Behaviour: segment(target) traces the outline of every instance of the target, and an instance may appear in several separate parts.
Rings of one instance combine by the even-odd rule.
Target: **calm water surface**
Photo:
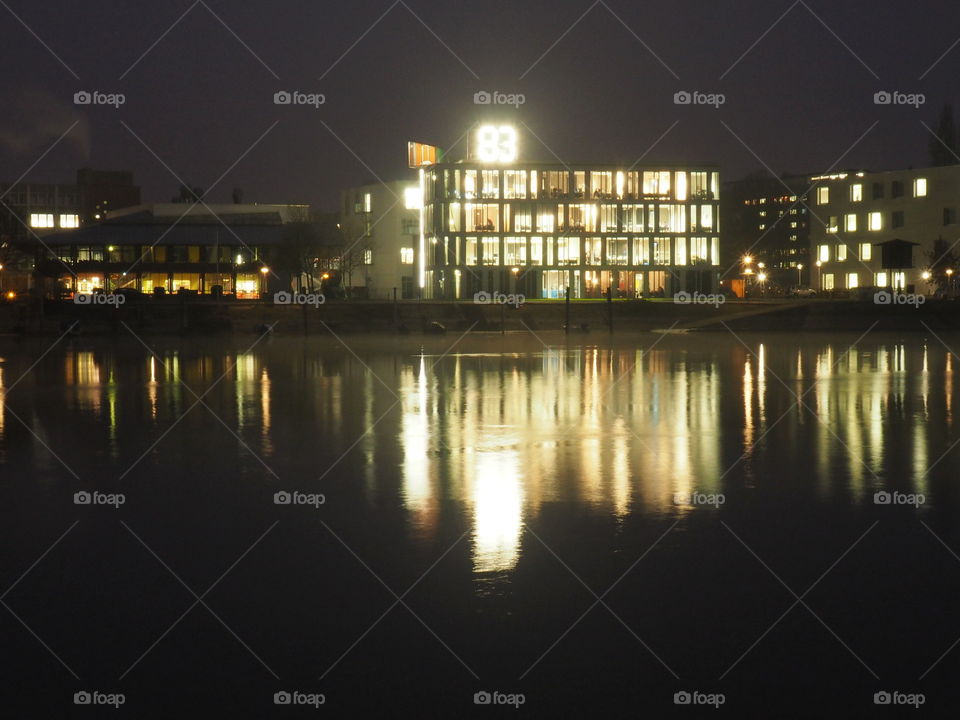
[[[672,716],[707,712],[673,705],[676,691],[724,693],[727,710],[810,717],[810,710],[872,712],[875,691],[924,692],[927,712],[957,703],[960,571],[958,383],[960,337],[763,334],[580,336],[545,334],[456,337],[233,338],[152,341],[147,348],[138,339],[0,342],[0,582],[5,694],[25,717],[69,716],[77,689],[125,693],[126,703],[115,715],[170,717],[193,709],[251,717],[274,716],[273,692],[324,693],[323,715],[452,717],[518,714],[513,708],[475,706],[474,692],[523,693],[525,715]],[[123,496],[121,506],[74,504],[81,491]],[[307,504],[276,504],[275,493],[292,493]]]

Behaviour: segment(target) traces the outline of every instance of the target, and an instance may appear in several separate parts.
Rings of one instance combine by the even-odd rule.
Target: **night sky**
[[[341,188],[372,180],[405,176],[407,139],[451,146],[481,113],[472,100],[478,89],[525,94],[526,104],[500,114],[525,125],[521,157],[544,160],[634,162],[677,121],[644,161],[717,162],[727,180],[767,165],[775,171],[815,172],[829,168],[878,120],[840,165],[878,169],[927,164],[929,135],[920,121],[932,126],[944,102],[960,103],[960,44],[947,52],[960,36],[960,5],[944,2],[742,0],[658,2],[544,0],[451,2],[386,0],[241,2],[179,0],[146,4],[114,1],[36,3],[30,0],[2,0],[3,27],[0,132],[0,180],[15,180],[76,121],[74,129],[28,174],[32,180],[70,182],[77,167],[132,169],[147,201],[168,201],[180,184],[160,160],[187,183],[209,189],[232,165],[207,198],[227,202],[234,187],[243,187],[245,202],[305,202],[333,210]],[[72,98],[79,89],[126,95],[122,108],[75,106]],[[678,90],[724,93],[727,102],[720,108],[674,105]],[[274,105],[273,94],[281,89],[326,95],[321,108]],[[873,94],[879,90],[926,94],[921,108],[874,105]]]

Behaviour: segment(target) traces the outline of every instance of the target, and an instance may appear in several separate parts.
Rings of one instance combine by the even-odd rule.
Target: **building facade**
[[[343,246],[338,254],[336,264],[329,269],[341,272],[343,286],[350,290],[352,296],[364,296],[370,299],[385,300],[394,298],[411,299],[418,297],[416,255],[420,233],[420,189],[417,183],[405,180],[364,185],[342,192],[340,222]]]
[[[479,292],[521,293],[530,298],[563,298],[568,291],[573,298],[601,297],[609,290],[614,297],[666,296],[682,290],[711,292],[717,285],[719,260],[719,171],[713,166],[683,166],[632,167],[595,163],[569,164],[523,162],[519,159],[517,131],[512,126],[482,125],[470,132],[465,160],[420,166],[419,182],[422,192],[422,229],[419,246],[418,282],[425,298],[469,299]]]
[[[681,290],[710,292],[718,287],[720,257],[719,172],[713,165],[634,167],[595,163],[569,164],[523,162],[517,152],[518,134],[511,126],[479,125],[469,132],[463,159],[447,160],[440,149],[411,142],[410,164],[418,173],[411,181],[368,185],[344,192],[341,219],[345,242],[367,258],[354,275],[354,284],[365,283],[370,298],[390,299],[396,287],[398,298],[471,299],[479,292],[523,293],[527,298],[564,298],[568,288],[572,298],[602,297],[609,289],[614,298],[669,295]]]
[[[55,295],[65,296],[129,288],[150,294],[186,292],[206,294],[218,291],[239,298],[257,298],[270,287],[288,289],[289,281],[270,282],[276,275],[269,265],[286,239],[286,224],[308,220],[309,207],[299,205],[189,205],[171,203],[139,206],[108,213],[102,222],[73,230],[47,235],[36,243],[40,273],[55,281]]]
[[[772,282],[786,286],[809,283],[810,216],[806,206],[810,201],[810,178],[806,176],[785,175],[778,178],[758,173],[736,181],[724,183],[721,211],[724,217],[723,250],[722,264],[726,268],[742,263],[743,257],[752,257],[754,263],[763,263]]]
[[[954,246],[960,239],[958,212],[960,205],[960,165],[878,172],[850,171],[810,178],[814,184],[812,210],[818,217],[811,222],[811,257],[814,267],[814,286],[826,291],[876,287],[929,294],[953,280],[957,251]],[[885,253],[890,249],[905,249],[906,253]]]

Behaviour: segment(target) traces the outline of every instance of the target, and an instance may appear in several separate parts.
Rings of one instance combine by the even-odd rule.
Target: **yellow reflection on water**
[[[504,452],[480,452],[476,459],[476,473],[472,485],[472,493],[474,520],[474,534],[473,563],[475,573],[500,572],[512,569],[518,561],[523,519],[523,489],[519,471],[519,454],[512,451]]]

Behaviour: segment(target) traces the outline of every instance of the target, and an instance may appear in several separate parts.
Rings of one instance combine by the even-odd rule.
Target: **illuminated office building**
[[[425,299],[465,299],[481,291],[520,292],[530,298],[562,298],[569,287],[572,298],[601,297],[610,288],[614,297],[672,294],[682,290],[710,291],[716,287],[719,261],[719,172],[712,166],[659,165],[642,167],[593,163],[541,163],[521,161],[519,132],[509,125],[483,125],[470,132],[464,159],[451,162],[438,153],[436,162],[415,158],[422,192],[422,227],[417,246],[417,282]]]

